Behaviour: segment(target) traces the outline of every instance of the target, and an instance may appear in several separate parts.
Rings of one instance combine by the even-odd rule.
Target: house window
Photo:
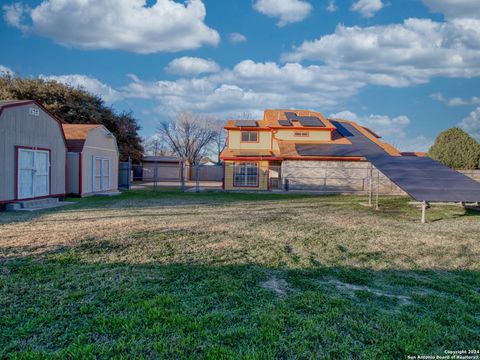
[[[295,132],[294,135],[296,137],[309,137],[309,132]]]
[[[258,131],[242,131],[241,134],[241,141],[244,142],[258,142]]]
[[[234,186],[241,187],[258,187],[258,163],[236,163],[234,169]]]

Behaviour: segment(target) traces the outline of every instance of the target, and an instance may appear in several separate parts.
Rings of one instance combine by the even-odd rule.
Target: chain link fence
[[[166,188],[179,188],[185,191],[189,191],[193,189],[197,191],[208,189],[222,189],[224,172],[223,165],[190,165],[179,162],[171,163],[146,163],[142,165],[135,165],[132,170],[133,174],[133,179],[136,185],[151,186],[155,189]]]

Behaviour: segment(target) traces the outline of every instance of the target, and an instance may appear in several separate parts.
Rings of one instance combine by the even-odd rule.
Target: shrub
[[[440,133],[436,139],[434,144],[429,150],[428,155],[432,158],[451,168],[462,169],[475,169],[479,167],[480,163],[480,144],[472,137],[460,128],[455,127]]]

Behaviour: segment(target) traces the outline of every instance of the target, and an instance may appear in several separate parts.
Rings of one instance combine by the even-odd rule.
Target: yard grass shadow
[[[120,195],[109,197],[105,196],[101,196],[65,198],[65,201],[71,201],[77,203],[68,206],[31,212],[0,212],[0,225],[4,224],[29,221],[49,214],[64,213],[71,211],[104,211],[105,209],[152,208],[156,208],[195,205],[221,205],[245,202],[285,201],[300,200],[304,200],[312,197],[312,195],[302,194],[286,194],[260,193],[234,193],[219,191],[209,191],[197,193],[187,192],[183,193],[179,190],[171,189],[164,189],[154,190],[149,188],[138,190],[124,190]]]
[[[5,261],[0,266],[0,357],[45,357],[100,358],[124,356],[132,358],[305,358],[404,358],[408,355],[429,354],[442,354],[445,349],[473,349],[478,343],[480,325],[479,272],[442,269],[411,271],[391,269],[382,271],[369,269],[315,266],[303,269],[273,268],[252,264],[236,265],[196,265],[184,263],[164,264],[86,263],[77,260],[71,251],[69,256],[39,261],[28,257]]]

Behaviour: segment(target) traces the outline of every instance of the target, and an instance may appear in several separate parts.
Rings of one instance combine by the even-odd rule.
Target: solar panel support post
[[[380,171],[377,170],[377,174],[376,191],[376,199],[375,210],[379,210],[379,191],[380,175]]]
[[[373,166],[370,162],[369,175],[368,179],[369,181],[369,199],[368,204],[371,208],[372,207],[373,183]]]
[[[424,201],[422,203],[422,210],[421,223],[426,223],[426,211],[429,206],[428,202]]]

